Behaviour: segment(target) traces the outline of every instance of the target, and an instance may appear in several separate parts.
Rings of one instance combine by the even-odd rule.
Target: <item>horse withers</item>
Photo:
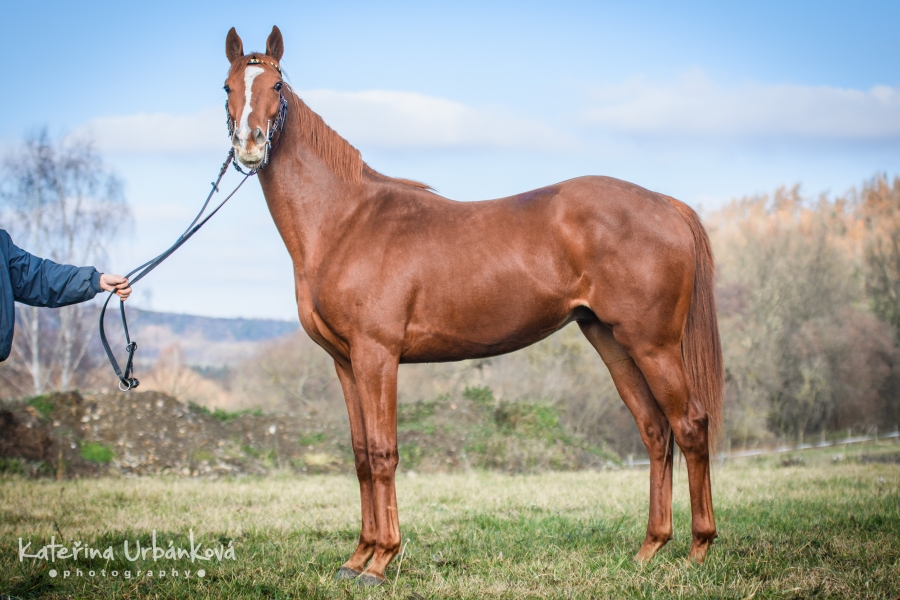
[[[326,125],[283,81],[280,65],[284,40],[274,26],[263,53],[244,54],[242,41],[233,28],[226,37],[226,55],[231,64],[225,85],[235,155],[246,167],[259,168],[259,180],[274,222],[292,258],[299,318],[306,333],[332,356],[347,403],[363,519],[357,549],[338,571],[338,577],[357,577],[363,583],[379,584],[401,544],[395,488],[397,449],[397,373],[399,364],[464,360],[511,352],[537,342],[575,320],[605,363],[621,396],[634,417],[650,458],[650,507],[646,537],[635,558],[646,562],[672,537],[672,477],[673,441],[686,458],[692,511],[691,558],[702,563],[716,534],[711,497],[709,455],[721,420],[723,368],[713,292],[714,264],[709,239],[695,211],[677,200],[609,177],[581,177],[510,197],[480,202],[458,202],[443,198],[421,183],[381,175],[363,162],[358,151]],[[270,133],[286,102],[287,115],[273,142]]]

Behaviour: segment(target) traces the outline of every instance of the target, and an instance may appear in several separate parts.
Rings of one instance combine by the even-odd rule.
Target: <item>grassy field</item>
[[[689,542],[689,507],[683,466],[675,470],[675,538],[650,565],[640,566],[630,561],[643,538],[647,505],[647,471],[637,470],[511,476],[491,473],[399,477],[398,492],[405,551],[388,572],[389,583],[377,589],[358,588],[353,582],[332,580],[333,574],[356,545],[358,501],[356,482],[347,476],[281,476],[227,480],[103,478],[60,482],[9,477],[0,480],[0,597],[99,598],[575,598],[900,598],[900,464],[896,463],[899,445],[852,450],[806,451],[800,461],[779,456],[729,463],[714,472],[714,495],[720,536],[703,566],[685,563]],[[189,530],[202,548],[231,549],[235,558],[193,563],[187,558],[128,560],[122,543],[150,545],[154,529],[159,548],[189,548]],[[53,537],[71,549],[78,541],[100,550],[113,547],[113,559],[18,560],[19,537],[33,554]]]

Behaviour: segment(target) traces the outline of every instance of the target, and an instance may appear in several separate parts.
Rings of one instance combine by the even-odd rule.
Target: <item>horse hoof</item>
[[[642,564],[647,563],[653,559],[657,553],[672,537],[652,537],[648,535],[638,552],[634,557],[632,561]]]
[[[642,547],[636,555],[632,559],[633,562],[643,565],[648,563],[653,560],[657,552],[657,548],[653,547]]]
[[[711,540],[692,543],[688,560],[691,562],[698,564],[703,564],[707,556],[708,551],[711,545]]]
[[[339,580],[354,579],[360,576],[360,572],[350,568],[343,566],[339,570],[334,577],[334,579]]]
[[[379,586],[387,580],[385,578],[370,574],[366,573],[363,573],[358,576],[357,580],[357,585],[368,587],[372,587]]]

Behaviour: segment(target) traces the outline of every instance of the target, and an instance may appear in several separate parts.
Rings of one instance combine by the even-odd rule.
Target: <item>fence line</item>
[[[858,443],[900,438],[900,429],[893,432],[882,435],[875,434],[858,436],[832,441],[824,441],[814,444],[805,443],[792,446],[786,445],[768,449],[757,449],[734,452],[720,452],[717,457],[720,464],[731,458],[741,458],[784,453],[802,450],[841,446]],[[649,459],[633,460],[630,455],[625,467],[638,467],[651,465]]]

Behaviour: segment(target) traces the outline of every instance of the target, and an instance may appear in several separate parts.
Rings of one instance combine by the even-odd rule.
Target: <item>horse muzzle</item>
[[[242,164],[252,169],[257,167],[265,160],[267,140],[265,134],[258,126],[251,132],[235,132],[232,137],[232,144],[235,150],[236,156]]]

